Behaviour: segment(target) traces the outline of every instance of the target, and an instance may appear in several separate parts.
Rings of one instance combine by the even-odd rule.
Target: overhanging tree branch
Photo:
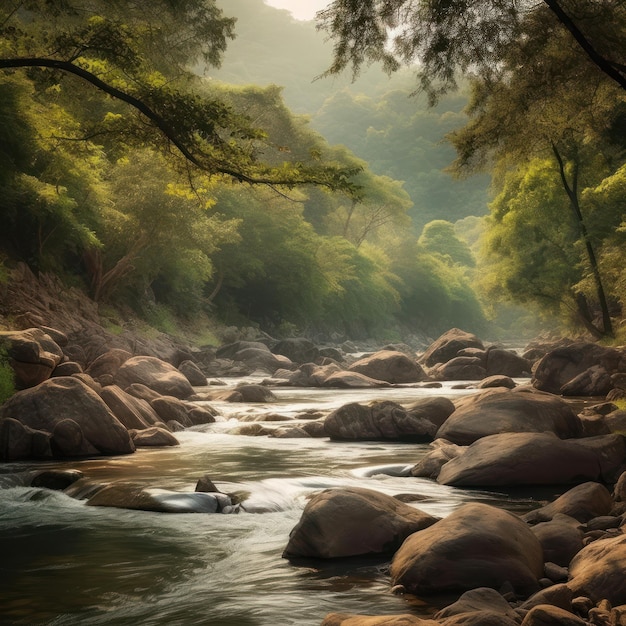
[[[619,71],[620,65],[610,61],[601,55],[595,48],[560,5],[557,0],[544,0],[545,3],[555,15],[559,21],[571,34],[579,45],[588,56],[593,63],[608,76],[618,83],[624,89],[626,89],[626,76]]]
[[[214,174],[223,174],[231,177],[239,182],[272,186],[287,186],[292,187],[299,184],[316,184],[333,189],[342,187],[354,191],[354,186],[347,179],[357,171],[345,171],[335,180],[320,175],[316,178],[312,173],[304,171],[300,176],[294,175],[298,168],[289,169],[290,175],[280,176],[255,176],[218,164],[213,158],[210,164],[206,163],[184,143],[170,123],[154,109],[141,99],[119,89],[104,81],[95,74],[69,61],[44,57],[18,57],[0,59],[0,69],[39,68],[50,68],[77,76],[113,98],[128,104],[147,118],[179,151],[185,159],[202,170]],[[330,173],[330,168],[325,173]]]

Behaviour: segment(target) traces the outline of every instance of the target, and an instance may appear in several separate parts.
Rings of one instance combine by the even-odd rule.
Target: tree
[[[212,65],[218,64],[227,42],[233,35],[234,19],[225,17],[213,0],[158,0],[152,3],[94,0],[69,0],[62,3],[43,0],[9,0],[0,7],[0,70],[37,69],[41,71],[40,80],[47,80],[50,72],[56,82],[63,75],[90,84],[106,97],[128,105],[123,114],[116,117],[117,127],[99,124],[88,132],[90,137],[113,130],[139,145],[150,145],[166,153],[175,153],[183,160],[213,175],[223,175],[241,182],[292,186],[308,183],[354,191],[349,172],[314,162],[292,162],[287,158],[278,166],[263,162],[259,155],[266,137],[251,121],[206,88],[201,89],[188,67],[199,58]]]
[[[454,224],[445,220],[434,220],[426,225],[423,230],[418,242],[426,251],[440,256],[452,265],[457,264],[467,267],[475,267],[475,261],[471,251],[467,243],[456,235]]]
[[[600,0],[590,3],[585,0],[545,0],[541,3],[521,2],[514,0],[481,0],[470,2],[463,0],[334,0],[327,9],[318,13],[319,25],[335,39],[334,61],[326,73],[338,73],[350,65],[356,74],[365,63],[380,62],[387,71],[395,71],[403,63],[419,62],[419,84],[434,101],[438,96],[457,85],[458,75],[470,72],[485,78],[497,76],[503,71],[499,64],[511,44],[519,41],[525,34],[524,26],[528,15],[558,26],[569,34],[570,39],[596,68],[622,88],[626,89],[626,51],[622,26],[626,8],[621,0]]]

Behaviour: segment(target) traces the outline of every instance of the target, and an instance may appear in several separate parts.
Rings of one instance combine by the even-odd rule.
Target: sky
[[[316,12],[326,7],[332,0],[265,0],[265,3],[276,8],[285,9],[291,12],[294,18],[301,20],[314,20]]]

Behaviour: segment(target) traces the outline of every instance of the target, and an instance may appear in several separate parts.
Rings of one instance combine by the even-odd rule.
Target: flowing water
[[[327,487],[360,486],[391,494],[415,494],[419,509],[443,517],[464,502],[478,500],[521,511],[537,506],[531,496],[463,490],[439,485],[433,481],[397,475],[420,460],[428,445],[385,442],[331,442],[327,439],[285,439],[234,435],[227,432],[243,421],[253,420],[270,413],[292,419],[311,409],[326,411],[349,402],[388,399],[407,404],[425,395],[445,395],[452,398],[466,393],[448,385],[442,389],[333,390],[278,388],[276,402],[260,405],[213,403],[222,413],[221,421],[176,434],[182,445],[174,448],[141,449],[132,455],[72,462],[0,464],[0,624],[97,625],[208,624],[217,626],[318,625],[330,611],[378,614],[407,612],[407,600],[391,594],[385,560],[357,559],[328,562],[291,563],[281,557],[291,529],[298,521],[309,494]],[[35,472],[49,468],[78,469],[97,482],[128,481],[146,486],[184,492],[193,491],[198,478],[208,474],[222,492],[244,494],[247,512],[236,514],[168,514],[89,506],[60,492],[28,486]],[[420,607],[427,615],[429,606]],[[385,474],[377,473],[385,465]]]

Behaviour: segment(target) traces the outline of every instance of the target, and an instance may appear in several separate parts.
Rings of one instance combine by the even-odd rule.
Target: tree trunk
[[[581,237],[585,245],[587,255],[595,285],[599,304],[601,309],[602,315],[603,328],[599,331],[601,335],[613,337],[614,335],[608,304],[594,249],[584,220],[578,198],[578,165],[576,162],[571,186],[567,178],[563,159],[556,145],[552,143],[552,148],[558,163],[561,180],[570,201],[570,205],[575,216]],[[589,321],[594,328],[596,327]]]

